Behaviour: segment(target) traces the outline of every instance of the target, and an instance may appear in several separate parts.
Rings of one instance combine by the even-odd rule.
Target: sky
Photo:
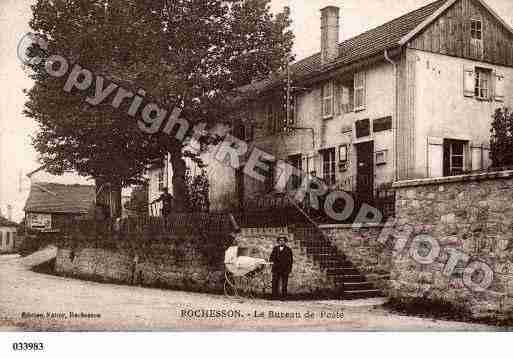
[[[36,0],[0,0],[0,211],[5,214],[7,204],[13,205],[14,211],[14,220],[20,220],[23,216],[22,209],[27,196],[30,183],[25,175],[39,166],[37,162],[37,154],[31,146],[30,136],[38,129],[32,120],[22,115],[25,98],[22,90],[31,87],[31,83],[16,56],[17,43],[29,29],[28,23],[31,17],[30,5]],[[285,6],[290,6],[293,23],[292,28],[296,37],[294,48],[296,59],[304,58],[320,50],[320,9],[331,4],[341,8],[341,40],[349,38],[431,2],[432,0],[300,0],[271,0],[271,8],[274,12],[279,11]],[[513,0],[486,0],[489,5],[508,23],[513,25]],[[73,176],[57,179],[42,175],[38,180],[54,180],[64,183],[85,183],[84,179]]]

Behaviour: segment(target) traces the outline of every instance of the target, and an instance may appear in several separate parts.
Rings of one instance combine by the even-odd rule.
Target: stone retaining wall
[[[137,240],[119,240],[115,242],[109,242],[109,246],[89,244],[60,244],[56,260],[55,269],[57,273],[92,280],[172,288],[187,290],[211,292],[223,292],[224,276],[224,252],[226,245],[223,238],[206,238],[199,236],[173,236],[169,235]]]
[[[224,252],[229,245],[221,240],[207,237],[158,235],[151,238],[123,238],[98,245],[81,241],[63,241],[59,246],[55,268],[56,272],[63,275],[98,281],[112,282],[207,292],[220,293],[224,291]],[[289,281],[289,294],[299,296],[314,297],[327,295],[334,285],[322,270],[309,257],[286,227],[281,228],[244,228],[238,238],[237,243],[247,255],[268,260],[278,236],[287,236],[294,256],[294,266]],[[271,270],[269,267],[256,276],[249,288],[254,295],[267,296],[271,294]]]
[[[474,175],[468,175],[428,180],[407,181],[394,184],[397,193],[396,212],[398,225],[402,225],[402,234],[396,227],[390,235],[396,242],[402,238],[409,240],[402,250],[397,250],[394,254],[390,295],[399,300],[418,298],[451,304],[471,313],[474,317],[496,316],[498,314],[510,314],[513,310],[513,171]],[[410,251],[411,239],[420,234],[428,235],[440,243],[441,251],[432,264],[421,264],[412,259]],[[485,262],[493,271],[493,282],[485,291],[470,290],[463,281],[465,270],[471,262]],[[468,262],[460,260],[451,276],[442,274],[452,253],[463,253],[469,256]],[[483,283],[485,271],[477,271],[471,280],[477,283]],[[429,255],[432,247],[424,248],[424,256]]]

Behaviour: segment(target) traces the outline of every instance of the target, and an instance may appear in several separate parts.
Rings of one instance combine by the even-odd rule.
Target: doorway
[[[355,145],[356,149],[357,164],[356,175],[356,194],[359,202],[372,204],[374,196],[374,145],[372,140],[368,142],[360,143]]]

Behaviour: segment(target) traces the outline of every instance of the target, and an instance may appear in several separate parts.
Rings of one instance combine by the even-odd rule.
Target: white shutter
[[[355,104],[355,110],[360,110],[365,109],[366,103],[366,73],[363,71],[355,74],[354,80]]]
[[[504,76],[498,73],[495,73],[494,76],[495,89],[494,90],[495,100],[498,101],[503,102],[505,97],[504,92],[504,88],[505,80]]]
[[[342,86],[338,82],[334,82],[333,84],[334,90],[334,107],[335,107],[334,111],[335,115],[340,115],[341,113],[341,103],[342,99],[341,98]]]
[[[475,73],[474,69],[470,69],[466,68],[464,70],[464,96],[467,97],[474,97],[475,93]]]

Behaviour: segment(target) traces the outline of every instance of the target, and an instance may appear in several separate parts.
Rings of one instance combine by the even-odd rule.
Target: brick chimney
[[[339,15],[340,11],[339,7],[333,6],[328,6],[321,9],[321,64],[323,65],[332,61],[338,57],[339,27]]]

